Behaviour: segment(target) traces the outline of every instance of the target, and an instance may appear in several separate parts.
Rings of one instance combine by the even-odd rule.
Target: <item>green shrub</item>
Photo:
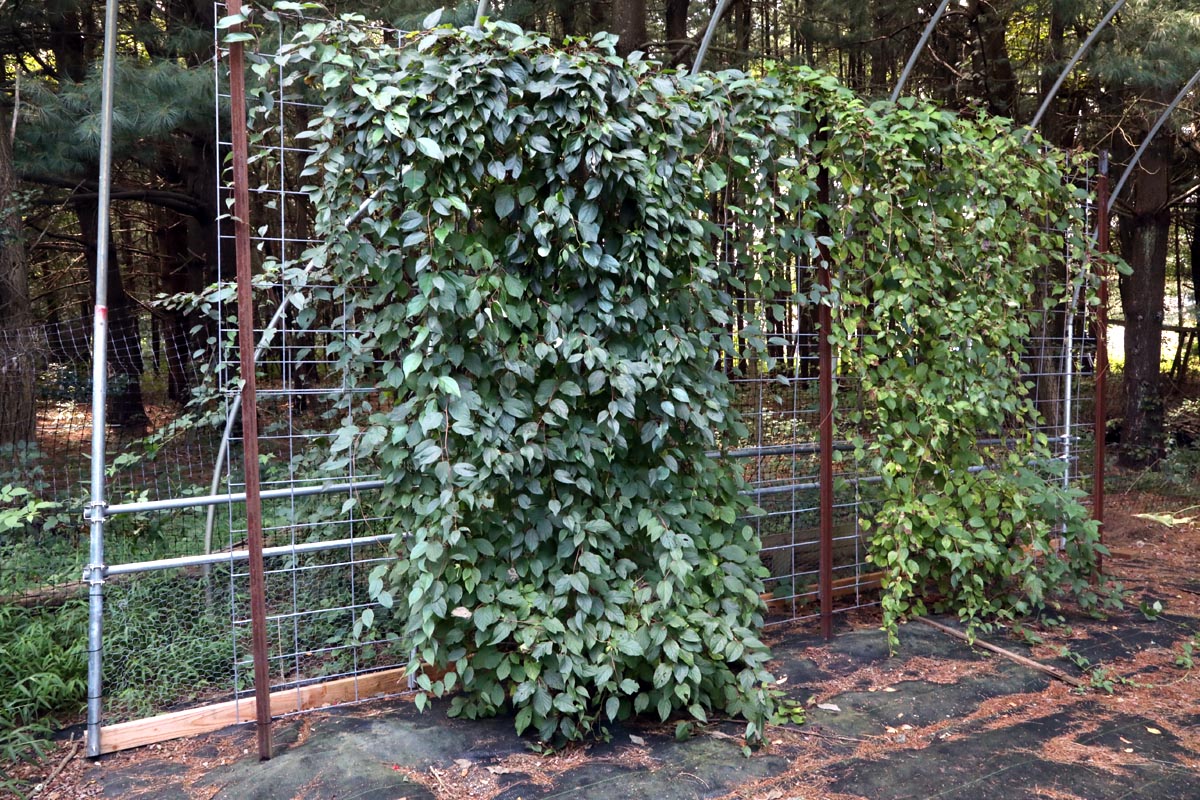
[[[1094,302],[1095,271],[1085,268],[1089,258],[1082,214],[1084,195],[1065,178],[1065,156],[1023,143],[1004,120],[963,118],[907,100],[861,114],[841,116],[834,124],[826,165],[843,194],[830,229],[854,234],[834,234],[831,258],[856,265],[840,282],[834,338],[843,356],[843,366],[871,402],[846,414],[858,457],[882,477],[881,494],[873,509],[872,559],[884,570],[884,623],[894,641],[898,619],[927,612],[926,596],[936,612],[955,612],[972,627],[979,620],[1025,614],[1069,597],[1092,609],[1115,596],[1092,582],[1101,548],[1097,526],[1081,503],[1082,493],[1062,487],[1063,461],[1054,458],[1031,395],[1026,358],[1049,359],[1055,351],[1032,353],[1033,328],[1041,314],[1062,313],[1080,298]],[[1003,437],[1007,446],[989,452],[977,444],[980,437]]]

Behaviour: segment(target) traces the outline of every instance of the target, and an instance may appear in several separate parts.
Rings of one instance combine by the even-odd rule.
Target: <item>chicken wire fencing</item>
[[[9,411],[0,417],[0,486],[20,487],[26,494],[0,499],[0,513],[34,505],[38,525],[2,526],[0,538],[0,599],[32,605],[45,598],[71,595],[88,557],[75,521],[88,492],[92,427],[91,388],[92,320],[81,318],[0,330],[0,403]],[[111,328],[107,347],[115,378],[108,400],[108,492],[114,503],[175,498],[197,493],[212,473],[220,434],[190,415],[186,406],[205,379],[201,363],[192,358],[192,343],[168,334],[172,323],[163,312],[122,312],[122,320]],[[113,522],[108,531],[109,555],[118,562],[185,555],[197,547],[188,528],[135,515]]]
[[[338,366],[337,352],[357,333],[342,322],[338,297],[355,288],[320,285],[306,269],[305,251],[314,245],[303,132],[320,107],[301,82],[288,80],[271,56],[288,35],[285,25],[259,33],[249,69],[231,83],[227,47],[214,37],[216,160],[223,210],[233,203],[232,160],[244,157],[250,180],[254,318],[259,435],[255,441],[261,477],[268,670],[273,714],[285,714],[408,691],[399,669],[410,657],[384,610],[368,598],[370,570],[387,560],[395,531],[372,507],[381,482],[376,467],[352,457],[329,459],[336,437],[365,426],[373,386],[358,386]],[[101,684],[92,688],[101,710],[90,722],[92,754],[110,750],[99,727],[222,702],[232,705],[232,721],[254,720],[250,566],[239,401],[236,271],[231,246],[219,248],[218,280],[198,314],[205,334],[203,345],[188,349],[185,367],[194,372],[185,413],[155,423],[149,437],[108,436],[109,504],[104,513],[105,566]],[[807,300],[826,276],[817,264],[794,264],[791,297],[735,296],[730,313],[737,332],[755,322],[769,336],[770,372],[733,337],[734,349],[715,360],[729,377],[748,435],[741,441],[723,442],[721,455],[738,463],[760,514],[746,519],[761,535],[769,625],[819,617],[826,631],[834,614],[877,604],[880,574],[870,562],[863,520],[880,479],[854,453],[837,411],[867,402],[827,347],[831,320]],[[1029,344],[1028,380],[1041,415],[1039,425],[1064,465],[1062,481],[1089,490],[1093,469],[1093,376],[1097,355],[1094,309],[1080,299],[1044,312],[1040,300],[1076,280],[1089,265],[1068,264],[1030,299],[1029,312],[1040,320]],[[248,153],[235,155],[228,108],[248,100],[256,109]],[[738,239],[757,235],[724,219],[712,220],[725,233],[715,245],[717,258],[738,259]],[[81,395],[72,402],[81,416],[77,468],[86,471],[86,440],[90,432]],[[144,334],[131,343],[153,365],[154,344]],[[235,240],[228,214],[219,234],[226,245]],[[299,284],[314,302],[301,307],[292,295]],[[355,627],[365,612],[375,617],[373,627]],[[1004,447],[999,439],[979,441],[980,448]],[[836,275],[855,268],[845,264],[828,267]],[[1103,222],[1089,207],[1089,227]],[[337,692],[312,691],[336,683]]]

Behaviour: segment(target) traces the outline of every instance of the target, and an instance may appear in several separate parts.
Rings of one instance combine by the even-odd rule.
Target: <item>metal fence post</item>
[[[833,402],[834,364],[831,339],[832,333],[832,310],[829,304],[831,285],[828,249],[821,243],[819,250],[818,279],[822,290],[822,299],[818,311],[818,358],[819,484],[819,595],[822,635],[826,640],[832,638],[833,506],[833,455],[834,451]],[[827,236],[830,192],[828,171],[823,167],[818,177],[819,201],[823,209],[821,227],[822,237]]]
[[[241,41],[229,44],[231,123],[233,159],[235,253],[237,280],[238,341],[242,382],[241,401],[246,500],[247,540],[249,554],[252,642],[258,750],[261,760],[272,758],[270,686],[266,624],[265,580],[258,439],[256,369],[251,261],[249,179],[244,50]],[[241,0],[230,0],[227,7],[232,16],[242,12]],[[240,32],[241,24],[232,29]]]
[[[113,105],[118,7],[117,0],[106,0],[102,72],[101,128],[96,255],[96,284],[93,326],[92,419],[90,480],[91,497],[85,516],[89,525],[89,562],[82,577],[88,586],[89,604],[88,639],[88,679],[86,755],[92,757],[100,756],[100,730],[102,690],[102,654],[104,559],[105,489],[105,448],[107,377],[108,312],[107,302],[110,222]]]
[[[1100,540],[1102,545],[1104,526],[1106,437],[1107,432],[1106,383],[1108,368],[1107,335],[1108,288],[1107,269],[1104,260],[1109,250],[1110,222],[1109,203],[1109,162],[1107,150],[1100,154],[1096,191],[1097,195],[1097,250],[1101,259],[1099,270],[1099,301],[1097,311],[1093,318],[1093,337],[1095,341],[1094,429],[1093,504],[1093,517],[1100,525]],[[1097,556],[1097,571],[1103,573],[1103,554]]]

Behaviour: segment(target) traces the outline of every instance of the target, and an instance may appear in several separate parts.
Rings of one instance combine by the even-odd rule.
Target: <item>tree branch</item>
[[[124,187],[113,187],[111,194],[112,200],[129,200],[146,202],[203,220],[208,220],[215,216],[214,210],[190,195],[167,190],[143,189]],[[79,200],[95,200],[98,196],[98,186],[95,180],[75,181],[55,176],[25,173],[20,173],[17,177],[21,180],[42,185],[68,189],[72,191],[71,198]],[[85,188],[87,192],[79,192]]]

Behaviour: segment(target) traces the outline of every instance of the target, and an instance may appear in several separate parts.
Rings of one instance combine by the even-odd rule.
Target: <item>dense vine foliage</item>
[[[666,718],[679,708],[702,720],[713,710],[747,716],[750,739],[758,737],[767,712],[765,648],[757,638],[762,608],[758,541],[750,526],[734,524],[748,506],[737,469],[708,455],[721,436],[738,436],[727,379],[712,366],[728,326],[728,280],[706,256],[705,184],[687,153],[704,140],[705,116],[677,98],[674,83],[584,42],[557,51],[545,40],[499,24],[485,31],[433,29],[406,47],[372,46],[368,33],[352,25],[330,24],[299,50],[331,99],[313,133],[322,180],[316,198],[331,268],[345,284],[367,285],[353,298],[362,351],[385,357],[379,381],[387,396],[356,446],[379,460],[391,487],[384,495],[399,529],[409,533],[400,559],[373,579],[376,596],[401,603],[418,662],[447,670],[437,681],[422,675],[421,687],[437,695],[461,688],[451,708],[472,717],[515,705],[519,730],[531,725],[546,742],[575,738],[647,708]],[[359,231],[335,227],[380,186],[386,191]]]
[[[1030,363],[1059,365],[1070,355],[1043,340],[1034,352],[1035,330],[1047,314],[1065,316],[1080,297],[1094,303],[1094,279],[1082,216],[1086,196],[1067,179],[1065,154],[1023,145],[1006,122],[990,118],[966,119],[903,100],[900,106],[835,117],[825,165],[839,190],[839,201],[831,210],[834,261],[854,266],[840,274],[835,335],[845,372],[863,399],[841,415],[858,459],[883,481],[868,518],[874,529],[871,558],[884,570],[884,622],[894,640],[897,620],[911,614],[954,611],[968,624],[1023,615],[1070,596],[1089,609],[1115,596],[1096,580],[1099,528],[1081,503],[1082,493],[1063,484],[1062,443],[1049,441],[1031,395]]]
[[[1022,146],[1000,122],[957,118],[918,104],[869,108],[829,77],[805,69],[683,77],[614,55],[609,36],[557,45],[504,24],[416,32],[388,44],[359,17],[307,24],[279,58],[326,98],[308,133],[320,247],[308,256],[336,284],[346,323],[361,333],[336,355],[367,386],[378,386],[367,430],[347,426],[333,443],[332,459],[370,458],[389,481],[383,500],[398,529],[398,559],[372,574],[371,593],[405,627],[423,690],[437,696],[457,690],[451,710],[473,717],[515,708],[517,726],[551,743],[585,736],[634,713],[742,714],[755,741],[770,713],[757,541],[740,471],[711,453],[744,433],[718,360],[737,336],[760,370],[777,371],[760,324],[732,331],[732,293],[766,299],[756,314],[782,314],[792,298],[834,305],[841,376],[861,389],[860,400],[841,398],[843,434],[884,479],[872,503],[875,560],[885,569],[885,624],[926,610],[924,596],[971,619],[1033,610],[1060,592],[1096,601],[1086,582],[1094,565],[1097,533],[1074,496],[1055,486],[1046,438],[1024,430],[1035,417],[1024,373],[1034,283],[1051,265],[1078,264],[1083,244],[1064,237],[1079,199],[1062,177],[1062,161]],[[833,268],[833,291],[799,283],[797,266],[823,259]],[[723,258],[714,258],[718,215],[739,232]],[[1000,449],[980,451],[980,435],[1004,441]]]

